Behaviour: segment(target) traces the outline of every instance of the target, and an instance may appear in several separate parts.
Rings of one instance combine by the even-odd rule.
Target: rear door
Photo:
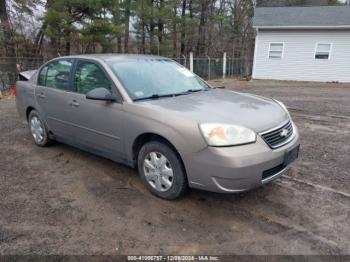
[[[72,131],[70,123],[70,115],[73,108],[69,105],[72,86],[71,81],[73,65],[73,59],[63,59],[59,60],[56,60],[43,67],[39,73],[37,86],[35,90],[35,94],[39,112],[44,118],[50,130],[57,137],[69,138],[71,131]]]
[[[105,88],[111,91],[116,97],[120,97],[114,84],[109,77],[107,73],[99,63],[95,61],[82,59],[77,61],[73,78],[73,91],[70,102],[74,106],[71,115],[72,126],[74,130],[73,135],[79,144],[90,150],[118,161],[120,158],[124,158],[123,146],[122,121],[124,113],[122,104],[120,98],[118,102],[112,102],[92,100],[86,99],[86,94],[91,90],[95,88]]]

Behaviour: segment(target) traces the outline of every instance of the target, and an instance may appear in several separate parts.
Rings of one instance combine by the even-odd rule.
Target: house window
[[[270,43],[269,54],[269,59],[282,59],[283,55],[284,44],[282,43]]]
[[[329,59],[330,55],[331,48],[331,44],[322,44],[318,43],[316,47],[315,55],[315,59]]]

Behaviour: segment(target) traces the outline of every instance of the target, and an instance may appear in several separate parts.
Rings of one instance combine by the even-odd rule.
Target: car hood
[[[167,114],[175,114],[180,117],[200,123],[222,123],[239,125],[250,128],[256,132],[260,132],[275,127],[279,125],[288,119],[288,115],[277,103],[270,99],[248,94],[225,90],[215,89],[207,91],[199,92],[181,96],[151,100],[141,102],[144,106],[149,107],[155,110],[161,110]]]

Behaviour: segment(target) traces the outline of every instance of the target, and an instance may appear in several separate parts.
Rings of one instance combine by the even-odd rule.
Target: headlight
[[[256,133],[250,129],[240,126],[224,124],[212,123],[205,123],[199,125],[200,130],[202,134],[209,146],[230,146],[239,145],[256,142]]]
[[[281,106],[283,110],[287,113],[288,117],[291,118],[290,115],[290,114],[287,108],[283,103],[279,101],[274,99],[275,102]]]

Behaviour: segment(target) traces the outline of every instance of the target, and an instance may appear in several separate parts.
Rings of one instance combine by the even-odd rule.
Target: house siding
[[[288,80],[305,81],[315,81],[328,82],[332,81],[343,82],[350,82],[350,30],[325,30],[315,31],[307,30],[303,31],[291,30],[259,30],[257,35],[255,47],[253,73],[253,79],[260,79]],[[315,59],[315,51],[317,43],[331,43],[332,46],[329,60],[319,60]],[[279,60],[269,59],[269,45],[273,42],[284,42],[284,47],[283,58]]]

